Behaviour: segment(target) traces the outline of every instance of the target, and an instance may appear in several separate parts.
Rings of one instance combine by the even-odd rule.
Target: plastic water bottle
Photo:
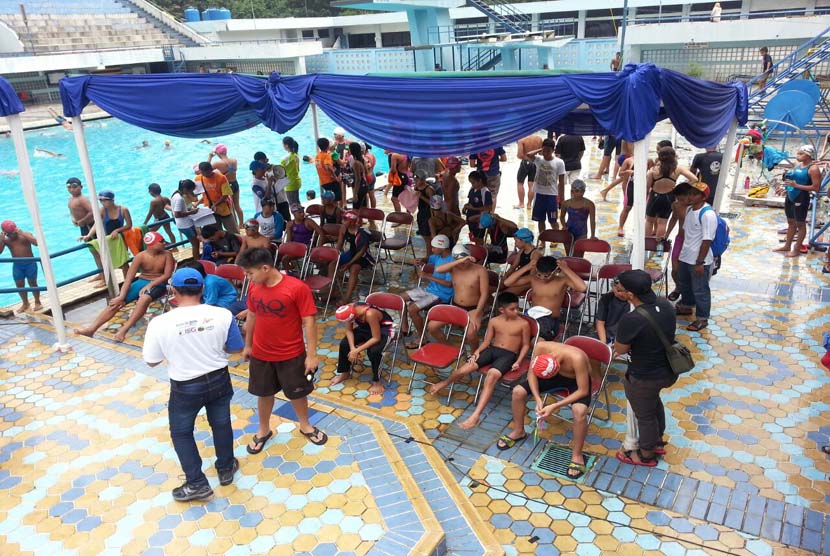
[[[745,190],[749,190],[750,188],[750,177],[748,176],[746,176],[744,182],[744,188]]]
[[[664,253],[664,247],[663,242],[661,238],[657,238],[657,241],[655,253],[656,254],[658,258],[662,258]]]

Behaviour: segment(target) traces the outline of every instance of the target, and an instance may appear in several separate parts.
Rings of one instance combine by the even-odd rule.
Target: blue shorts
[[[547,220],[553,226],[557,221],[558,211],[557,196],[553,195],[541,194],[537,193],[534,197],[534,202],[532,212],[532,220],[536,222],[544,222],[546,218]]]
[[[141,290],[150,283],[150,281],[142,278],[135,278],[128,291],[125,301],[128,303],[137,300],[139,297]],[[150,297],[154,300],[157,300],[163,296],[167,291],[166,285],[156,285],[149,292]]]
[[[179,231],[186,239],[191,240],[195,237],[196,237],[196,231],[195,227],[191,227],[189,228],[178,228]]]
[[[14,262],[12,266],[12,273],[14,281],[22,281],[25,279],[32,280],[36,280],[38,272],[37,262],[31,261],[29,262]]]

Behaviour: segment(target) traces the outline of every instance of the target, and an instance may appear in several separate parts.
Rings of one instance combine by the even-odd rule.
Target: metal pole
[[[629,216],[629,222],[633,219],[634,229],[630,263],[634,269],[644,269],[645,259],[645,242],[646,176],[648,161],[648,150],[650,142],[650,132],[641,140],[634,143],[634,200],[632,210]]]
[[[316,103],[312,102],[311,103],[313,131],[315,143],[320,137],[319,133],[318,120],[317,107]]]
[[[739,194],[738,191],[738,184],[740,176],[740,171],[742,166],[743,154],[745,148],[743,143],[739,143],[737,153],[737,157],[734,176],[730,196],[731,199],[737,199]],[[728,152],[724,152],[724,157],[729,156],[733,156]]]
[[[625,54],[624,51],[625,43],[628,9],[628,0],[624,0],[623,9],[621,30],[620,33],[620,68],[621,70],[624,63]]]
[[[79,156],[88,190],[88,194],[93,211],[96,234],[98,239],[99,251],[102,267],[102,271],[110,296],[115,297],[118,293],[118,284],[114,269],[112,265],[102,218],[100,214],[99,205],[86,142],[83,122],[80,114],[72,119],[72,127]]]
[[[64,352],[69,350],[70,346],[67,342],[65,325],[56,282],[40,216],[35,190],[34,181],[24,135],[23,127],[19,114],[9,114],[7,118],[18,162],[18,166],[22,189],[29,211],[40,257],[47,289],[47,294],[51,309],[52,317],[58,340],[54,347],[59,351]]]
[[[730,125],[726,138],[726,143],[723,152],[722,160],[718,176],[717,186],[715,196],[713,202],[716,212],[720,212],[722,208],[722,204],[725,191],[725,183],[731,164],[731,153],[734,147],[738,122],[734,118]]]

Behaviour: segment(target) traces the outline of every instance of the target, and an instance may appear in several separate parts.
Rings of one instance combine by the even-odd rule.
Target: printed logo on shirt
[[[285,304],[277,299],[269,300],[267,304],[261,299],[254,299],[255,312],[258,314],[263,313],[278,317],[281,317],[285,309]]]
[[[491,149],[478,154],[477,157],[481,163],[481,170],[485,172],[489,171],[491,167],[493,160],[495,156],[495,150]]]
[[[213,323],[214,319],[210,317],[206,317],[200,321],[195,319],[189,321],[177,323],[176,328],[177,334],[180,336],[201,332],[210,331],[214,330],[215,326]]]

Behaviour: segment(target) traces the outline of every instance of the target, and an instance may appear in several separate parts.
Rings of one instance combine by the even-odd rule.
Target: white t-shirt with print
[[[186,212],[189,208],[186,201],[183,196],[177,193],[174,193],[171,199],[171,206],[174,216],[176,212]],[[194,222],[192,216],[187,216],[183,217],[174,217],[177,228],[184,229],[192,228],[194,226]]]
[[[536,168],[536,176],[534,182],[534,192],[540,194],[558,196],[558,190],[559,176],[566,175],[565,165],[562,159],[555,157],[551,160],[547,160],[541,155],[537,154],[534,160]]]
[[[694,265],[698,259],[700,247],[703,241],[708,240],[713,240],[717,231],[718,220],[714,210],[706,210],[701,219],[700,212],[709,205],[704,205],[701,209],[695,210],[688,206],[684,222],[684,235],[683,246],[679,256],[679,260],[690,265]],[[706,255],[704,265],[710,265],[714,262],[714,257],[710,248]]]

